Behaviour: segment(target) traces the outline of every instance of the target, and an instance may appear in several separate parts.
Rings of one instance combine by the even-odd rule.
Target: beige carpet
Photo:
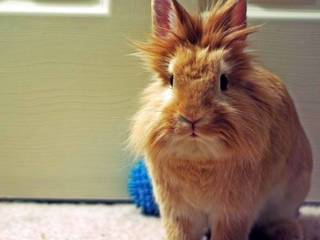
[[[134,206],[129,205],[56,205],[19,203],[0,203],[0,240],[145,240],[161,240],[163,236],[163,230],[158,218],[148,217],[142,216]],[[301,220],[305,229],[306,240],[320,240],[320,208],[309,207],[302,209],[303,216]]]

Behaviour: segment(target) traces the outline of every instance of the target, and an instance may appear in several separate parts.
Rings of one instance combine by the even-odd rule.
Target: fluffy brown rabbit
[[[246,26],[246,1],[240,0],[218,1],[207,14],[199,15],[191,15],[175,0],[153,0],[153,33],[149,42],[137,44],[141,54],[154,74],[152,81],[143,93],[141,110],[134,117],[132,125],[131,143],[138,154],[145,154],[154,187],[156,198],[160,206],[161,215],[166,231],[166,240],[199,240],[208,230],[212,231],[211,240],[247,240],[254,229],[263,230],[268,239],[291,240],[303,240],[303,232],[297,220],[298,208],[304,200],[309,189],[312,166],[312,156],[310,146],[299,120],[293,103],[283,82],[276,76],[255,62],[246,49],[247,43],[246,37],[258,29]]]

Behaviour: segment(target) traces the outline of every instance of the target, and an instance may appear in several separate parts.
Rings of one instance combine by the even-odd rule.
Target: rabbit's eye
[[[170,86],[173,87],[174,79],[174,77],[172,73],[169,77]]]
[[[228,88],[228,79],[225,74],[222,74],[220,77],[220,87],[221,91],[226,91]]]

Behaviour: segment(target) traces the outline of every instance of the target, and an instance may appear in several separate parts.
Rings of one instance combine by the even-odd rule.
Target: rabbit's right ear
[[[172,16],[174,12],[172,2],[171,0],[152,0],[152,12],[153,30],[156,36],[162,37],[166,36],[168,32],[169,32],[171,27],[171,23],[173,16]]]
[[[183,32],[187,32],[193,29],[192,19],[188,12],[179,4],[177,0],[152,0],[152,10],[153,30],[154,34],[159,37],[166,37],[170,31],[172,32],[178,29],[181,30],[186,30]]]

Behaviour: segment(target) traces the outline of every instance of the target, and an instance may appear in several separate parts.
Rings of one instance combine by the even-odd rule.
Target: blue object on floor
[[[139,160],[133,167],[129,175],[128,188],[129,194],[134,202],[138,208],[141,208],[143,214],[153,216],[159,216],[159,208],[155,200],[153,192],[152,183],[144,160]]]

